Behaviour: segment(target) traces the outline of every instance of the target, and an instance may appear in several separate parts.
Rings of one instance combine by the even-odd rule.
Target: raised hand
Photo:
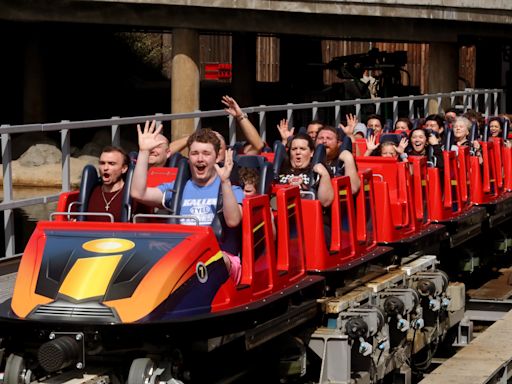
[[[371,135],[366,139],[367,149],[366,153],[370,152],[370,153],[374,151],[379,145],[380,144],[376,143],[376,139],[375,135]]]
[[[404,153],[406,148],[407,148],[408,143],[408,139],[404,137],[400,140],[400,142],[398,146],[395,146],[396,150],[396,151],[399,155]]]
[[[225,181],[229,180],[230,175],[233,168],[233,150],[231,149],[227,149],[226,151],[224,163],[223,167],[221,167],[217,164],[214,165],[217,173],[221,180],[221,182],[225,182]]]
[[[143,131],[139,123],[137,126],[138,137],[139,151],[150,151],[163,143],[166,143],[166,141],[158,137],[162,130],[162,125],[160,124],[157,125],[156,120],[150,121],[146,121]]]
[[[244,113],[243,112],[236,101],[231,97],[226,95],[222,97],[222,102],[226,107],[224,110],[230,115],[236,118],[242,115]]]
[[[352,136],[354,133],[355,127],[358,122],[358,121],[357,117],[351,114],[347,114],[346,116],[347,124],[346,126],[340,123],[339,126],[347,136]]]
[[[285,119],[281,119],[279,125],[278,123],[277,128],[280,134],[283,143],[286,144],[287,141],[289,137],[293,136],[294,130],[295,129],[293,126],[290,130],[288,126],[288,121]]]

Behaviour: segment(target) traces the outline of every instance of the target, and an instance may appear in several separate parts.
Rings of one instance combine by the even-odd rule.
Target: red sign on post
[[[205,79],[210,80],[224,80],[231,79],[232,75],[232,63],[209,63],[205,65]]]

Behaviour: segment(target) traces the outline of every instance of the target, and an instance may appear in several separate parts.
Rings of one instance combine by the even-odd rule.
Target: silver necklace
[[[110,206],[113,201],[121,191],[124,188],[120,188],[112,197],[108,202],[107,200],[104,193],[103,189],[101,189],[101,193],[104,201],[105,203],[105,210],[108,211],[109,211]]]

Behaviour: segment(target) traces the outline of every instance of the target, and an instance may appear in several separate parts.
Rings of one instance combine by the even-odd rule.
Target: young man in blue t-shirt
[[[227,226],[233,229],[242,223],[242,211],[241,204],[244,196],[241,187],[232,186],[229,178],[233,165],[233,154],[231,150],[227,150],[223,168],[217,164],[221,142],[213,130],[207,129],[201,129],[192,134],[188,139],[187,144],[189,151],[189,164],[192,178],[186,183],[183,193],[183,203],[179,215],[193,215],[199,218],[200,225],[210,225],[216,213],[219,188],[221,189],[224,218]],[[131,197],[148,205],[168,208],[172,197],[173,183],[166,183],[154,188],[146,187],[148,160],[151,150],[163,142],[159,137],[162,127],[154,121],[145,123],[144,130],[138,125],[139,152],[132,182]],[[240,258],[231,253],[237,253],[230,249],[225,249],[221,243],[221,248],[224,252],[224,259],[232,277],[238,282],[241,274]],[[182,224],[195,224],[195,221],[183,219]]]

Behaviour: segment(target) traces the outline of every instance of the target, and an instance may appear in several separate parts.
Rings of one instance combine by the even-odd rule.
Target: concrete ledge
[[[173,0],[126,0],[122,3],[132,4],[189,6],[207,8],[216,8],[258,11],[328,14],[380,17],[387,17],[415,19],[422,18],[444,20],[512,24],[512,2],[504,0],[490,0],[486,1],[474,0],[431,0],[427,1],[409,0],[335,0],[313,1],[294,1],[272,0],[261,1],[253,0],[214,0],[206,2],[202,0],[189,0],[185,1]],[[118,3],[114,0],[90,0],[90,2],[103,3]]]
[[[474,37],[509,38],[512,34],[512,2],[495,0],[485,1],[469,0],[458,2],[451,0],[433,0],[424,2],[408,0],[353,0],[296,1],[274,0],[212,0],[208,2],[200,0],[126,0],[122,2],[111,0],[41,0],[28,2],[16,0],[1,0],[0,5],[0,20],[15,22],[46,22],[120,26],[127,28],[170,30],[174,28],[188,28],[214,32],[229,33],[233,31],[314,36],[323,38],[421,42],[458,42],[462,36],[467,40]]]

